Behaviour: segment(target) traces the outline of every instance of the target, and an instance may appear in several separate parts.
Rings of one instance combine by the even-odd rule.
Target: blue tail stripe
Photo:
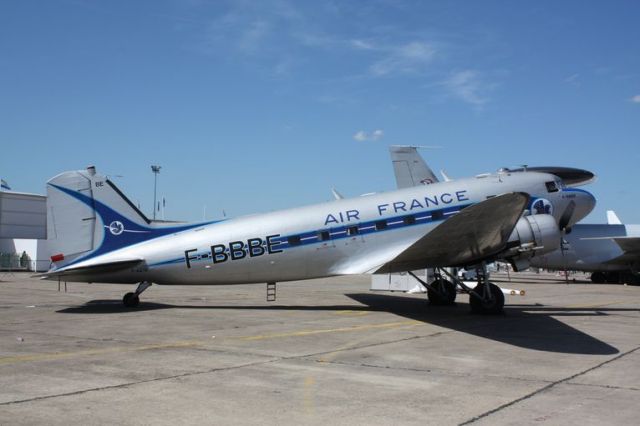
[[[175,226],[159,227],[151,227],[139,224],[129,219],[103,203],[74,190],[69,189],[55,184],[49,184],[52,186],[86,205],[95,211],[100,217],[102,225],[96,223],[96,226],[103,226],[103,239],[97,249],[64,266],[69,266],[83,260],[100,255],[134,244],[139,243],[171,234],[218,222],[221,221],[213,221]]]

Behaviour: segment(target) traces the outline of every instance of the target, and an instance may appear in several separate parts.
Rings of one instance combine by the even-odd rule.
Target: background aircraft
[[[591,272],[591,280],[595,283],[619,283],[640,284],[640,225],[625,225],[620,222],[613,212],[608,212],[609,224],[578,224],[572,227],[571,232],[565,235],[560,249],[553,252],[542,255],[531,262],[533,266],[556,270],[573,270]]]
[[[523,212],[530,206],[530,199],[545,198],[571,212],[558,217],[564,222],[573,223],[589,212],[575,206],[575,200],[565,200],[557,177],[546,173],[522,173],[487,175],[309,206],[215,222],[166,226],[150,222],[119,190],[113,183],[90,167],[86,170],[62,173],[47,182],[50,244],[57,248],[52,269],[43,276],[47,278],[89,282],[140,283],[135,292],[126,294],[122,302],[129,306],[137,305],[140,294],[154,282],[160,284],[200,284],[271,283],[339,275],[407,271],[423,268],[477,264],[499,257],[525,263],[537,249],[549,251],[556,248],[560,238],[557,218],[551,214],[522,217]],[[504,301],[502,291],[485,278],[475,290],[468,289],[473,311],[491,313],[501,311]],[[455,285],[443,281],[440,286],[430,286],[430,297],[442,302],[452,302],[455,297]]]

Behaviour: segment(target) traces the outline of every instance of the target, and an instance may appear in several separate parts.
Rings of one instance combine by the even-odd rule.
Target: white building
[[[2,180],[3,185],[0,191],[0,269],[28,269],[34,271],[43,271],[48,269],[50,263],[49,254],[46,247],[47,229],[46,224],[47,220],[46,213],[46,197],[42,195],[22,193],[11,191],[7,191],[8,185]],[[28,265],[20,263],[20,258],[25,252],[30,258]]]

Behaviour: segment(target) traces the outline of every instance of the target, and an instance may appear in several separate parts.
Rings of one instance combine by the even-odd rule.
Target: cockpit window
[[[550,193],[554,192],[558,192],[559,190],[557,183],[554,181],[550,181],[545,183],[547,191]]]

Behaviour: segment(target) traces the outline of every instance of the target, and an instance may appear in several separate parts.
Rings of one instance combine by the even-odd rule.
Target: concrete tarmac
[[[369,292],[369,277],[348,277],[277,284],[277,302],[265,302],[266,285],[191,287],[153,286],[142,294],[138,309],[123,308],[120,298],[135,286],[100,284],[68,283],[67,292],[57,290],[57,283],[30,278],[28,274],[1,274],[0,279],[0,425],[141,424],[367,424],[518,424],[638,424],[640,406],[640,287],[590,284],[581,279],[566,285],[556,275],[512,274],[510,283],[505,275],[493,275],[500,286],[526,290],[526,296],[507,296],[504,316],[481,316],[469,314],[467,295],[459,295],[456,307],[430,307],[423,294]]]

